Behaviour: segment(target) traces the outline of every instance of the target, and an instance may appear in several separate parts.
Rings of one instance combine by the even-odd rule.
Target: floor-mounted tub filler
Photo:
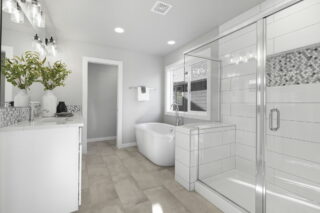
[[[144,156],[157,165],[162,166],[173,166],[175,159],[174,160],[175,152],[174,131],[175,127],[171,125],[162,123],[144,123],[142,124],[137,124],[135,130],[136,128],[136,136],[137,144],[139,152],[143,154]]]

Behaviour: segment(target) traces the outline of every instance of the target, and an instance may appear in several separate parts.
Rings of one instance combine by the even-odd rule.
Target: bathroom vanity
[[[83,122],[82,118],[80,114],[69,118],[40,118],[30,122],[24,121],[12,126],[0,128],[0,213],[19,213],[23,212],[30,213],[69,213],[77,210],[81,202],[81,159],[82,147],[81,142]]]

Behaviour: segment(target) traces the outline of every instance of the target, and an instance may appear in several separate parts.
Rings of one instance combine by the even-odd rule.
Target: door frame
[[[106,59],[91,57],[83,57],[82,62],[82,82],[83,80],[82,87],[82,112],[84,123],[83,134],[82,138],[83,148],[83,152],[86,153],[87,151],[87,144],[88,140],[87,135],[87,128],[88,106],[88,64],[91,63],[106,65],[118,66],[117,73],[118,71],[117,80],[117,137],[116,135],[117,147],[119,148],[123,147],[122,135],[123,111],[123,61],[114,60],[110,59]]]
[[[10,83],[5,79],[5,85],[4,83],[5,92],[5,96],[4,101],[7,102],[13,101],[13,85]],[[3,52],[5,53],[5,57],[10,59],[13,58],[13,47],[4,45],[2,45],[1,48],[1,52]]]

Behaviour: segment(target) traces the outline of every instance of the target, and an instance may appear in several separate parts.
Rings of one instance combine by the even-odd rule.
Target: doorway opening
[[[83,59],[83,87],[82,110],[84,121],[84,125],[82,138],[83,146],[83,152],[87,153],[87,142],[112,140],[116,140],[117,147],[122,148],[122,106],[123,62],[114,60],[86,57],[83,58]]]

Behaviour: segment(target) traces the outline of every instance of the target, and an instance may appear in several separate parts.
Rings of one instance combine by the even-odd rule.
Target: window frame
[[[190,60],[190,59],[186,61],[187,65],[190,65],[198,63],[202,61],[206,61],[208,68],[209,72],[207,74],[207,111],[203,112],[197,111],[191,111],[191,75],[189,74],[187,75],[185,80],[187,81],[188,85],[188,90],[187,95],[188,101],[187,112],[185,112],[179,111],[179,115],[183,117],[188,118],[203,120],[211,120],[211,80],[212,76],[211,71],[211,61],[209,61],[204,59]],[[171,89],[172,84],[170,80],[171,77],[169,73],[173,70],[183,69],[183,73],[184,71],[185,73],[184,60],[180,60],[176,62],[169,65],[165,67],[165,115],[171,116],[175,116],[175,111],[171,110],[172,96],[172,87]]]

